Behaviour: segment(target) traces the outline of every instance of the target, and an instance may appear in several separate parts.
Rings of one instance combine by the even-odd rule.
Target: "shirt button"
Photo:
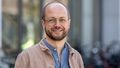
[[[56,51],[56,49],[53,50]]]
[[[59,59],[57,58],[58,63],[59,61]]]

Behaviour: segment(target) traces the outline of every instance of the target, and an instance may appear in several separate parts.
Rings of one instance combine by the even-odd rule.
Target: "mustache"
[[[63,27],[56,26],[50,29],[54,31],[55,30],[61,30],[62,31],[66,29]]]

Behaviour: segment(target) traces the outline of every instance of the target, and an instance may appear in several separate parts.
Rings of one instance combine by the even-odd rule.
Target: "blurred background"
[[[71,46],[78,50],[81,54],[85,65],[85,68],[120,68],[120,0],[58,0],[60,1],[66,5],[67,5],[70,11],[72,21],[71,26],[71,28],[69,34],[69,42]],[[42,28],[40,19],[41,15],[41,8],[46,4],[54,0],[0,0],[0,68],[14,68],[14,64],[17,56],[21,51],[39,42],[42,37],[43,33],[42,32]]]

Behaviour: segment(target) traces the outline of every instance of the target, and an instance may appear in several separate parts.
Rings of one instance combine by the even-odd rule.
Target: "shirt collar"
[[[43,40],[43,41],[48,48],[52,51],[56,50],[51,44],[50,45],[46,39]]]
[[[45,38],[43,38],[39,43],[41,50],[44,51],[50,50],[46,45],[44,41]],[[70,45],[68,42],[65,42],[68,47],[70,54],[74,54],[75,52],[75,51]]]

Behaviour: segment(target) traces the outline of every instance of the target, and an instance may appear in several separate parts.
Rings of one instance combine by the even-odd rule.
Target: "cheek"
[[[70,24],[67,24],[64,26],[66,30],[69,30],[70,26]]]
[[[51,26],[47,24],[44,24],[44,28],[49,29],[51,28]]]

